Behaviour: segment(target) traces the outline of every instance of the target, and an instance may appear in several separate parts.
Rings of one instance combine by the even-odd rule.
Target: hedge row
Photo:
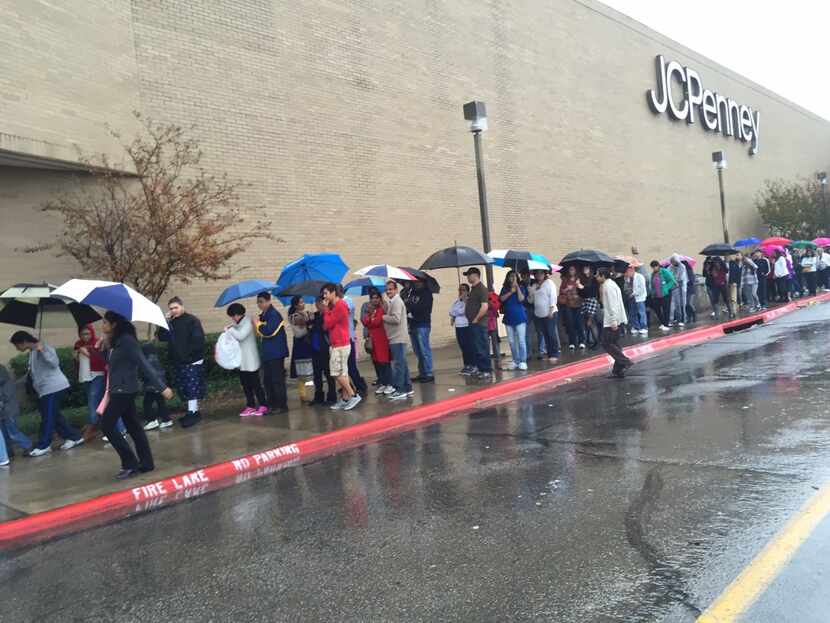
[[[215,345],[220,333],[206,334],[205,357],[204,356],[207,375],[208,392],[224,389],[231,385],[238,385],[238,380],[235,372],[226,370],[215,364],[213,355]],[[86,398],[82,386],[78,383],[76,367],[72,347],[61,347],[56,349],[60,361],[61,369],[70,381],[71,387],[64,399],[62,404],[67,407],[81,407],[86,405]],[[10,367],[16,378],[21,378],[26,374],[28,366],[28,352],[13,357],[10,361]],[[166,343],[157,343],[159,358],[167,373],[167,381],[172,383],[172,368],[168,360]]]

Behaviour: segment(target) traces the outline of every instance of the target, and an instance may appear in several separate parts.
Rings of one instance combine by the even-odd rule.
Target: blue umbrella
[[[757,245],[761,243],[760,239],[753,237],[748,238],[739,240],[734,243],[734,247],[748,247]]]
[[[215,307],[222,307],[232,302],[257,295],[261,292],[273,290],[276,283],[263,280],[254,279],[243,281],[228,287],[221,294],[215,303]]]
[[[345,292],[347,294],[355,296],[368,296],[370,287],[376,288],[382,292],[386,281],[383,277],[370,276],[351,281],[344,286]]]
[[[348,271],[348,267],[338,254],[328,253],[319,253],[317,254],[306,254],[286,265],[282,270],[276,284],[278,289],[283,289],[295,284],[308,281],[317,281],[339,283]]]

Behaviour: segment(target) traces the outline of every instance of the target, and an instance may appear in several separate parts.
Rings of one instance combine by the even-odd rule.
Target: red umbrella
[[[698,261],[688,256],[681,255],[680,260],[689,264],[692,269],[694,269]],[[666,258],[660,262],[661,266],[665,267],[669,265],[671,260],[671,257]]]
[[[766,255],[770,257],[774,256],[775,252],[780,251],[785,254],[786,250],[783,246],[776,244],[771,244],[760,247],[760,250]]]
[[[830,246],[830,238],[826,237],[820,237],[813,240],[813,243],[820,247],[825,247]]]
[[[770,237],[763,241],[760,246],[766,247],[776,245],[785,247],[793,243],[793,241],[787,238],[783,237]]]

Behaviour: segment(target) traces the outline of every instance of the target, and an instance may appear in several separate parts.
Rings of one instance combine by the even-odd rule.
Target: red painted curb
[[[611,359],[606,355],[600,355],[571,364],[505,381],[471,392],[298,441],[294,443],[264,450],[143,485],[86,500],[0,524],[0,549],[19,547],[154,509],[272,473],[289,466],[298,464],[371,442],[386,436],[480,407],[484,403],[501,402],[531,390],[550,389],[551,385],[608,369]],[[759,314],[660,338],[625,349],[625,354],[634,359],[641,359],[678,346],[698,344],[724,336],[724,330],[770,321],[807,305],[797,303],[788,304]],[[813,298],[807,304],[830,300],[829,292]]]

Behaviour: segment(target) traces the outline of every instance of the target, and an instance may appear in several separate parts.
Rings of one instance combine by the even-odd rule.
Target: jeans
[[[538,333],[544,337],[548,357],[559,357],[561,353],[557,324],[558,312],[555,312],[552,317],[546,317],[542,318],[536,317],[534,319]]]
[[[0,434],[0,464],[4,464],[8,462],[9,458],[5,441],[4,436]]]
[[[469,327],[456,327],[455,330],[457,340],[462,356],[463,366],[466,368],[475,366],[475,360],[471,353],[469,331]]]
[[[789,289],[790,291],[790,279],[788,275],[784,277],[779,277],[775,279],[777,289],[779,297],[783,301],[790,301]]]
[[[533,358],[543,354],[546,352],[546,345],[544,341],[544,337],[538,333],[534,320],[532,307],[527,316],[529,320],[527,324],[526,333],[527,352],[529,358]]]
[[[313,368],[313,377],[315,389],[315,402],[319,403],[326,402],[332,403],[337,401],[336,385],[333,378],[330,374],[329,361],[329,352],[327,348],[324,350],[315,351],[312,358]],[[324,393],[324,381],[327,385],[327,393]]]
[[[37,449],[47,449],[51,444],[53,431],[57,431],[60,436],[66,440],[78,441],[81,437],[80,433],[73,427],[66,422],[60,412],[60,403],[65,390],[57,392],[40,397],[38,401],[38,407],[40,412],[41,418],[39,437],[37,445]]]
[[[240,381],[246,398],[246,407],[251,408],[255,408],[266,405],[266,398],[261,383],[259,375],[259,371],[245,371],[239,370]]]
[[[159,392],[149,391],[145,391],[143,399],[142,411],[144,422],[150,422],[156,420],[160,422],[169,422],[170,418],[165,399]]]
[[[375,363],[376,370],[378,374],[378,382],[380,387],[388,386],[392,386],[392,378],[391,363]]]
[[[511,350],[512,357],[515,364],[527,363],[527,348],[526,335],[527,323],[522,323],[517,325],[505,325]]]
[[[810,295],[815,297],[817,290],[817,274],[814,272],[804,272],[803,275]]]
[[[350,352],[348,360],[348,370],[351,381],[358,393],[364,394],[367,392],[368,386],[366,382],[362,377],[357,366],[356,360],[357,344],[355,340],[352,340]]]
[[[418,360],[419,377],[433,377],[433,358],[430,343],[430,338],[431,326],[417,326],[410,328],[410,338],[413,350]]]
[[[620,338],[619,328],[615,330],[610,327],[604,327],[601,343],[604,349],[614,360],[613,372],[617,374],[621,373],[624,368],[633,365],[631,361],[624,353],[618,343]]]
[[[16,422],[16,418],[12,417],[6,417],[6,419],[0,421],[0,426],[6,445],[10,448],[14,442],[26,451],[30,450],[33,446],[31,439],[17,428]]]
[[[102,417],[101,428],[120,457],[122,469],[149,471],[154,470],[154,461],[145,432],[138,420],[135,407],[136,394],[111,394],[109,403]],[[119,418],[123,421],[130,436],[134,443],[138,458],[124,437],[115,431],[116,422]]]
[[[638,302],[634,301],[631,305],[630,318],[632,329],[637,330],[646,330],[648,327],[648,323],[646,313],[646,306],[645,302]]]
[[[87,398],[88,418],[88,423],[94,426],[98,421],[99,417],[97,413],[97,409],[104,395],[106,388],[106,377],[102,375],[93,378],[91,381],[84,383],[85,390]]]
[[[478,323],[470,325],[469,329],[470,345],[471,353],[474,359],[474,364],[480,372],[492,372],[492,367],[489,353],[488,336],[488,332],[486,327]]]
[[[411,382],[406,355],[406,344],[402,343],[389,344],[392,357],[391,369],[392,373],[392,385],[397,392],[408,392],[412,390]]]
[[[585,327],[580,308],[573,308],[565,306],[562,310],[565,325],[569,341],[569,345],[574,347],[580,344],[586,344]]]
[[[671,300],[669,296],[655,298],[653,302],[653,306],[658,316],[660,324],[663,326],[668,326],[669,322],[670,302]]]
[[[269,408],[274,409],[287,409],[287,395],[285,369],[284,358],[278,358],[263,362],[264,380],[264,386]]]
[[[670,309],[669,317],[671,322],[685,323],[686,321],[685,311],[686,303],[686,286],[679,285],[671,292]]]
[[[761,306],[760,305],[757,294],[757,284],[746,284],[742,286],[742,299],[747,307],[754,309]]]
[[[733,307],[729,296],[728,285],[724,285],[722,286],[711,286],[709,289],[709,294],[712,307],[712,310],[716,317],[719,315],[718,305],[721,299],[727,307],[730,316],[733,315]]]
[[[759,280],[757,293],[760,305],[765,308],[768,304],[768,281],[766,277],[762,275]]]

